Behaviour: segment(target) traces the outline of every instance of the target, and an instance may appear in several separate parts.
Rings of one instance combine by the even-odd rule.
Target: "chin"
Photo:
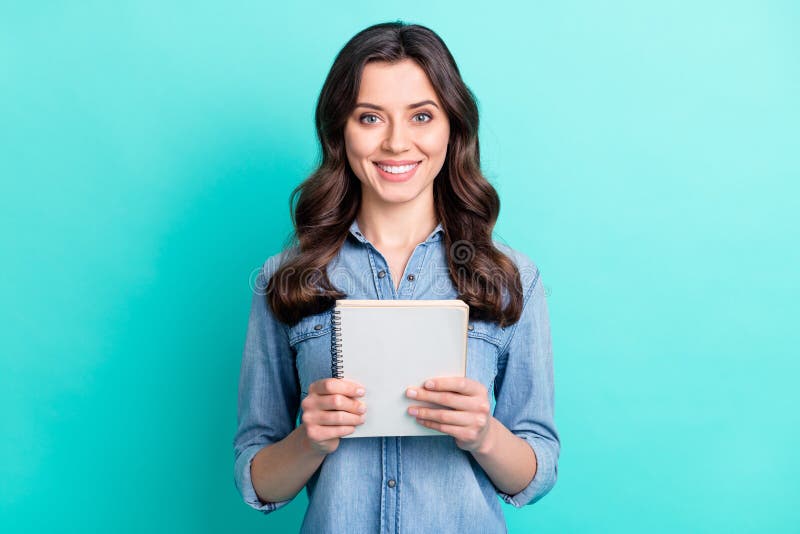
[[[402,203],[410,201],[416,198],[417,194],[409,194],[405,193],[399,194],[388,194],[384,193],[379,195],[379,197],[383,202],[390,203]]]
[[[420,183],[417,176],[406,182],[398,183],[394,184],[386,182],[379,176],[374,181],[362,182],[362,192],[364,187],[368,187],[372,197],[386,203],[401,203],[410,201],[429,191],[432,195],[433,181],[426,183]]]

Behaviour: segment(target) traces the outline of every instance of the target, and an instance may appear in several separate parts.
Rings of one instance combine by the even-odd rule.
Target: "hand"
[[[427,427],[438,430],[454,437],[457,446],[463,450],[476,451],[483,445],[489,434],[491,416],[487,389],[482,383],[465,377],[439,377],[425,381],[425,388],[408,388],[406,394],[413,399],[438,404],[453,409],[441,409],[422,406],[409,406],[408,413],[416,416],[416,421]]]
[[[300,426],[303,430],[308,441],[315,451],[324,454],[329,454],[337,449],[340,437],[355,432],[355,426],[362,424],[365,419],[366,404],[358,399],[365,393],[362,385],[348,380],[336,378],[326,378],[313,382],[309,387],[308,394],[301,403],[303,413]]]

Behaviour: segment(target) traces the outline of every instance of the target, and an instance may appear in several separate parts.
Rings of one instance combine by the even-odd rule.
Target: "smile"
[[[411,164],[396,166],[383,165],[378,163],[375,163],[378,167],[385,171],[389,173],[396,174],[402,174],[407,172],[419,165],[419,162]]]
[[[373,162],[380,175],[386,180],[392,182],[403,182],[410,179],[414,174],[420,163],[418,162],[400,165],[386,165]]]

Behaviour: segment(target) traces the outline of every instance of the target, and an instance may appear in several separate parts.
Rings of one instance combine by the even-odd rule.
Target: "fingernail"
[[[416,398],[417,396],[417,391],[414,389],[408,389],[407,392],[407,396],[412,398]]]
[[[366,416],[362,415],[360,417],[360,422],[365,422],[365,417]]]
[[[409,408],[409,414],[413,416],[416,416],[418,412],[418,410],[419,409],[411,407],[413,408]]]
[[[356,390],[356,394],[359,396],[360,396],[364,395],[365,391],[364,388],[359,388]]]
[[[434,382],[430,380],[427,380],[424,385],[428,388],[433,388],[434,386]]]
[[[357,409],[359,413],[365,413],[366,409],[366,408],[365,404],[361,403],[358,407]]]

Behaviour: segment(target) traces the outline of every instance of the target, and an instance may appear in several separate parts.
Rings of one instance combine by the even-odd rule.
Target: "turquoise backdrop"
[[[312,120],[316,97],[336,52],[353,34],[372,23],[399,19],[431,26],[447,42],[480,105],[484,171],[503,199],[496,236],[529,255],[542,268],[553,327],[557,420],[562,439],[558,484],[544,500],[520,510],[504,505],[511,532],[787,532],[800,530],[800,419],[798,314],[800,249],[800,3],[787,1],[436,3],[410,1],[289,3],[223,1],[3,2],[0,8],[0,245],[0,532],[295,532],[307,502],[303,492],[286,508],[267,517],[246,507],[234,488],[232,468],[239,366],[249,309],[251,276],[291,230],[287,195],[312,169],[317,153]]]

